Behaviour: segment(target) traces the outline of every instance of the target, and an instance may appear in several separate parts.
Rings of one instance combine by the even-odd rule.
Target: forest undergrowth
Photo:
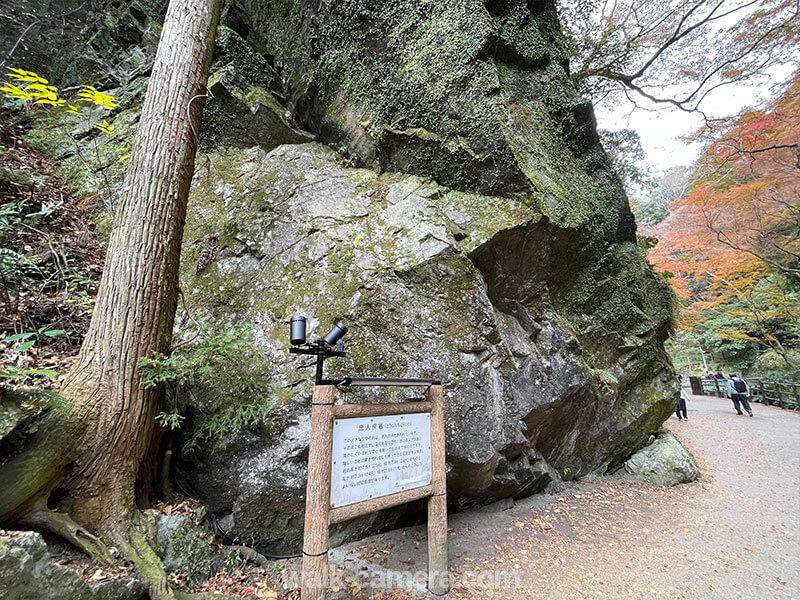
[[[7,384],[21,383],[43,388],[58,389],[60,375],[67,372],[75,357],[88,327],[106,252],[95,237],[94,226],[83,212],[92,198],[75,199],[49,162],[22,139],[24,125],[1,114],[4,125],[0,127],[0,382]]]

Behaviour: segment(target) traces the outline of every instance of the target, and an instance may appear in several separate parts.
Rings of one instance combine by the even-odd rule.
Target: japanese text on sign
[[[431,482],[430,413],[416,413],[401,415],[340,419],[334,421],[333,436],[331,486],[331,504],[335,507],[342,506],[423,486]]]

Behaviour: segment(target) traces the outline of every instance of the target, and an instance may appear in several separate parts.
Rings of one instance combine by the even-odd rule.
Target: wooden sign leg
[[[432,403],[431,420],[431,451],[433,494],[428,501],[428,590],[435,595],[446,595],[450,588],[447,549],[447,510],[445,454],[445,440],[442,385],[435,385],[428,388],[427,399]]]
[[[330,492],[333,425],[333,386],[315,386],[312,397],[311,423],[309,447],[308,476],[304,530],[301,595],[302,600],[324,600],[328,577],[328,559]]]

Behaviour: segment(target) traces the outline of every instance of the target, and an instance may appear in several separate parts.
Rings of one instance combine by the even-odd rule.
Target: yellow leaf
[[[5,75],[22,82],[33,82],[43,84],[49,84],[48,80],[40,76],[34,72],[10,67],[9,72]]]
[[[34,98],[31,94],[20,88],[10,83],[6,82],[0,89],[1,91],[14,98],[25,100],[33,100]]]
[[[85,87],[79,92],[78,97],[98,105],[107,110],[110,110],[118,105],[115,100],[111,95],[99,91],[92,86],[84,86]]]
[[[353,244],[353,245],[356,249],[362,239],[362,235],[363,234],[359,233],[354,237]]]
[[[103,132],[108,133],[114,130],[115,128],[114,126],[110,124],[105,120],[101,123],[96,123],[95,122],[94,127]]]
[[[48,85],[41,83],[31,83],[24,88],[27,90],[34,90],[42,92],[51,92],[53,93],[57,91],[56,87]]]
[[[35,91],[31,92],[32,96],[38,99],[44,99],[51,100],[54,104],[57,100],[57,97],[55,93],[49,90],[45,90],[41,91]]]

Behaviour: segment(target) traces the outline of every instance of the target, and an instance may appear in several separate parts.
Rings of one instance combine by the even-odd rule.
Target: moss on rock
[[[453,502],[461,506],[548,489],[567,479],[619,463],[644,442],[671,409],[668,362],[660,347],[669,324],[669,311],[660,305],[661,289],[631,242],[608,243],[599,261],[587,261],[578,250],[561,257],[556,252],[577,230],[554,222],[526,201],[453,190],[427,178],[341,167],[336,154],[318,144],[281,146],[268,153],[259,147],[211,153],[199,163],[191,198],[183,247],[181,285],[193,316],[218,326],[254,322],[256,342],[264,348],[276,372],[276,385],[288,391],[269,428],[251,428],[229,440],[232,454],[198,448],[186,474],[200,494],[208,493],[211,504],[232,512],[233,532],[250,534],[271,550],[289,551],[299,535],[295,528],[281,536],[276,529],[299,526],[308,425],[305,401],[310,391],[306,376],[287,352],[286,322],[298,308],[308,316],[310,337],[324,333],[334,320],[342,319],[354,327],[347,340],[348,359],[328,362],[327,375],[434,376],[446,381],[449,481]],[[213,236],[220,245],[216,260],[198,274],[195,268],[199,248]],[[380,392],[347,392],[367,401],[388,400]],[[208,477],[223,475],[232,488],[222,493]],[[610,385],[598,372],[610,372],[617,381]],[[255,515],[244,514],[255,505],[265,507]]]
[[[187,573],[190,582],[197,583],[204,581],[212,574],[212,566],[214,562],[215,548],[202,529],[193,522],[189,517],[178,515],[155,515],[156,543],[156,550],[162,561],[168,573]]]

